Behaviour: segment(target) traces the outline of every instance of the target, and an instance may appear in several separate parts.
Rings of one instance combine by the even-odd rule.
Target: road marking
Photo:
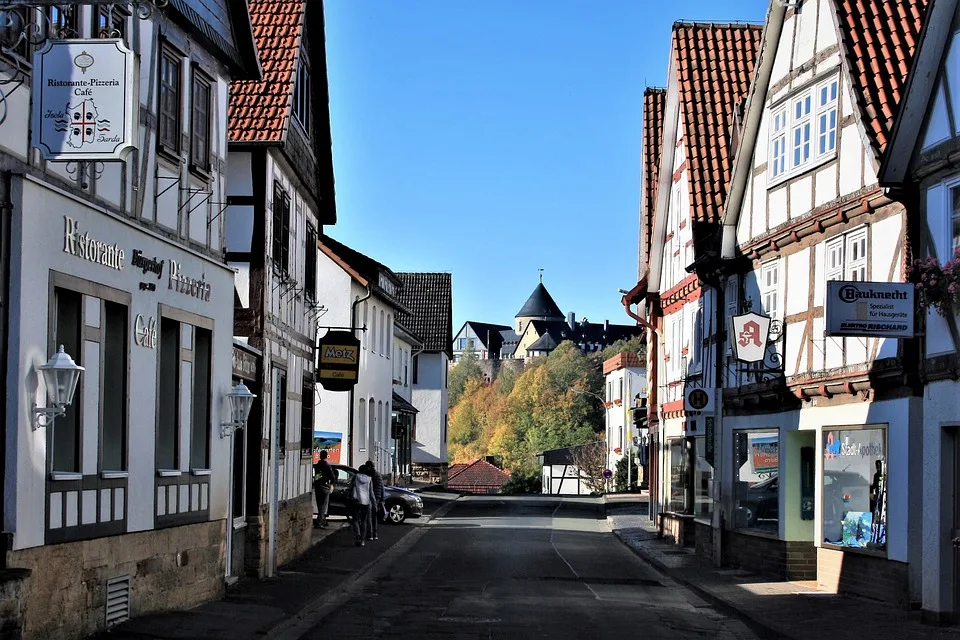
[[[551,515],[551,531],[550,542],[553,549],[558,556],[566,565],[577,579],[591,592],[596,600],[600,600],[600,598],[596,592],[586,582],[582,582],[581,576],[579,574],[570,563],[562,554],[556,545],[555,538],[556,529],[553,522],[556,515],[563,503],[563,499],[561,499],[554,510]]]

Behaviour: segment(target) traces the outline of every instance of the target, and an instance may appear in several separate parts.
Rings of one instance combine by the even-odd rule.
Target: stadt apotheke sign
[[[914,287],[908,283],[897,283],[850,281],[828,281],[826,304],[826,336],[859,336],[901,338],[914,338],[914,320],[915,316]]]
[[[134,55],[120,39],[78,39],[74,40],[50,40],[34,57],[33,110],[32,143],[47,160],[120,160],[134,147],[133,82]]]

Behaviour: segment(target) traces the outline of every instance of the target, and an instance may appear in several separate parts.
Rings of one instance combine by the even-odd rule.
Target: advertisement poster
[[[332,464],[339,464],[342,435],[340,432],[318,431],[314,430],[313,459],[314,463],[319,462],[319,455],[321,450],[326,450],[328,456],[327,461]]]
[[[753,473],[758,474],[764,474],[777,473],[779,466],[778,443],[778,434],[750,435],[750,457]]]

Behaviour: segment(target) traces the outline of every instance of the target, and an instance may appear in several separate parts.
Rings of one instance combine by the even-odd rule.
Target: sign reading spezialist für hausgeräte
[[[44,48],[35,53],[34,62],[32,143],[47,160],[119,160],[134,147],[133,54],[120,39],[84,39],[80,40],[49,40]]]
[[[863,336],[901,338],[910,338],[914,336],[915,307],[914,302],[914,285],[907,283],[897,283],[854,281],[827,281],[826,312],[826,336]]]
[[[318,380],[327,391],[349,391],[358,381],[360,341],[351,332],[341,331],[330,331],[319,341]]]

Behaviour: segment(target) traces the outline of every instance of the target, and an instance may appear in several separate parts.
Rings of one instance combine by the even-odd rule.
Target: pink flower
[[[948,285],[947,290],[952,294],[956,293],[956,285],[952,283]]]

